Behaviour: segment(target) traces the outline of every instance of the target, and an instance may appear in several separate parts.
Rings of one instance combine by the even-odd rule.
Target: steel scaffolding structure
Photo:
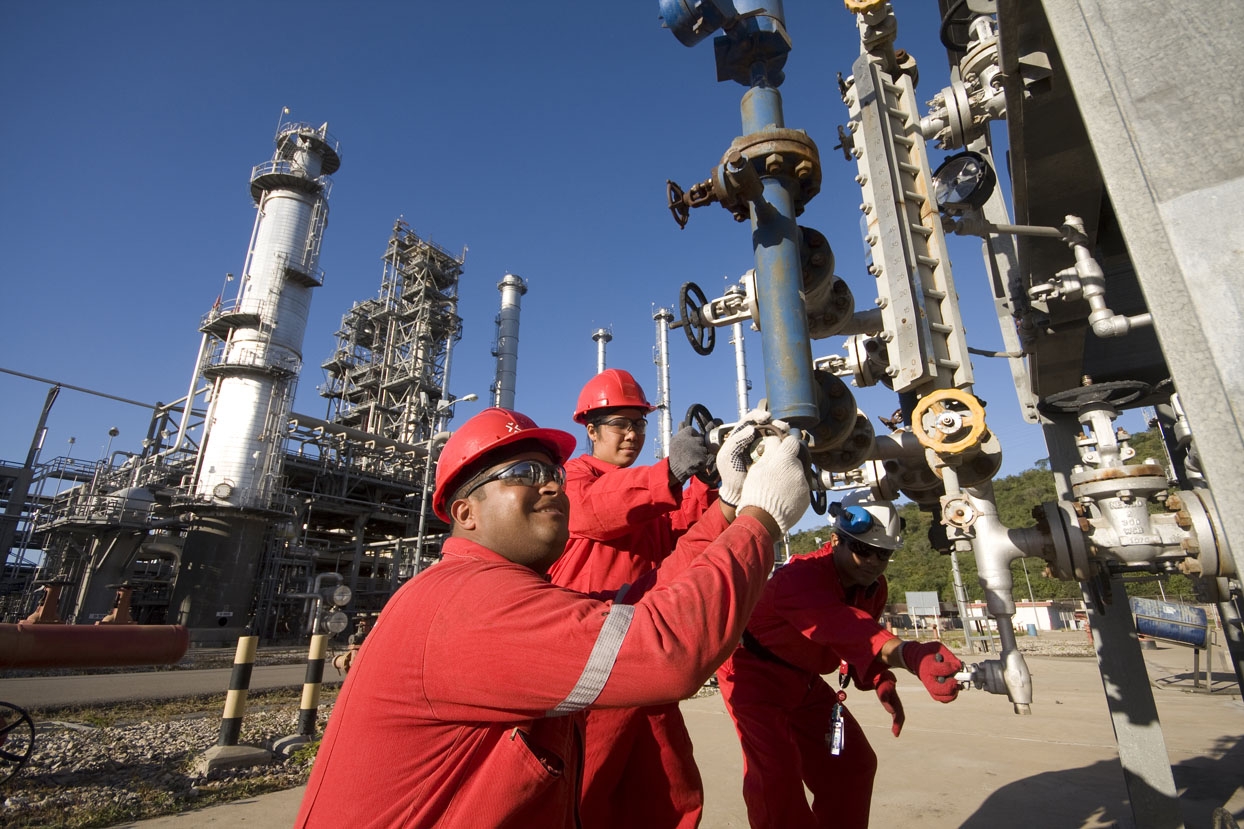
[[[466,254],[457,257],[419,236],[400,218],[395,224],[384,257],[384,268],[379,296],[355,304],[343,318],[334,353],[323,365],[327,378],[319,392],[330,400],[330,421],[406,444],[415,444],[433,437],[442,401],[449,401],[447,385],[452,346],[461,337],[461,319],[457,314],[458,284]]]

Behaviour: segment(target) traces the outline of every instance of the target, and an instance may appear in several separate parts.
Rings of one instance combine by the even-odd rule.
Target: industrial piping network
[[[1135,99],[1169,80],[1136,42],[1154,47],[1197,29],[1148,2],[1149,12],[1127,3],[942,2],[942,40],[951,59],[951,81],[920,111],[915,99],[916,58],[895,46],[898,23],[889,2],[846,0],[860,34],[861,53],[838,89],[849,115],[839,146],[857,166],[869,273],[875,281],[876,310],[858,311],[822,234],[795,221],[822,186],[821,161],[814,141],[784,124],[779,89],[791,44],[781,0],[659,0],[663,23],[685,47],[714,38],[717,78],[742,84],[742,135],[732,141],[708,179],[687,189],[668,181],[669,209],[684,228],[692,209],[716,202],[751,226],[755,264],[723,297],[709,298],[692,282],[682,286],[679,323],[697,353],[712,351],[713,329],[749,320],[762,332],[767,400],[772,414],[802,429],[811,451],[819,508],[833,489],[868,486],[879,498],[907,496],[935,516],[933,546],[946,554],[972,553],[1001,641],[1001,657],[970,666],[959,681],[1009,698],[1017,714],[1031,713],[1035,690],[1014,633],[1011,561],[1025,557],[1043,558],[1057,577],[1081,582],[1137,826],[1181,826],[1177,796],[1122,581],[1128,573],[1186,573],[1217,603],[1237,676],[1244,685],[1239,572],[1228,538],[1241,539],[1241,424],[1228,403],[1240,355],[1240,286],[1217,286],[1234,300],[1218,341],[1189,361],[1189,343],[1205,338],[1197,317],[1223,317],[1223,303],[1192,287],[1208,263],[1238,274],[1241,253],[1191,226],[1241,188],[1244,162],[1215,177],[1198,168],[1177,182],[1158,139],[1171,125],[1152,125]],[[1037,509],[1033,528],[1009,528],[1000,521],[990,482],[1001,466],[1001,448],[974,393],[971,363],[944,234],[979,235],[1004,343],[1015,385],[1026,418],[1043,426],[1060,499]],[[1223,128],[1226,65],[1197,74],[1217,80],[1180,101],[1204,130],[1207,159],[1233,140]],[[1153,406],[1168,447],[1169,472],[1156,459],[1128,465],[1136,454],[1115,422],[1125,407]],[[885,385],[898,395],[901,413],[890,436],[876,436],[843,379],[859,386]],[[1014,207],[1024,223],[1013,223],[996,181],[989,123],[1008,120]],[[847,356],[812,357],[811,340],[844,335]],[[1225,2],[1209,18],[1240,36],[1241,23]],[[1070,144],[1101,183],[1083,197],[1085,169],[1067,158]],[[1213,459],[1196,449],[1194,423],[1221,454]],[[957,152],[933,170],[926,143]],[[1050,148],[1041,124],[1059,123],[1060,144]],[[1179,204],[1163,204],[1158,184],[1182,195]],[[1145,309],[1140,295],[1165,299]],[[1188,397],[1204,403],[1199,421]]]

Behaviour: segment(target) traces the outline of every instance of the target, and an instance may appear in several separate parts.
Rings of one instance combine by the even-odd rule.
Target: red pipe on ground
[[[19,622],[15,624],[0,624],[0,668],[81,668],[150,665],[175,663],[183,657],[189,646],[189,629],[180,625],[85,625],[38,624]]]

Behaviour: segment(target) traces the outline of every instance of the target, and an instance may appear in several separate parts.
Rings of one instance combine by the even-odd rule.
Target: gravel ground
[[[34,750],[27,765],[0,788],[0,827],[100,827],[131,820],[180,812],[215,802],[228,801],[303,784],[309,772],[310,759],[297,756],[250,768],[216,771],[201,777],[193,771],[196,759],[217,743],[220,727],[220,699],[203,705],[204,713],[167,715],[158,713],[146,720],[99,727],[86,724],[94,719],[89,711],[65,712],[65,720],[49,719],[34,711],[36,730]],[[247,710],[238,743],[269,748],[272,741],[296,732],[298,695],[290,691],[287,703]],[[319,726],[322,730],[329,708],[323,707]]]
[[[28,764],[10,782],[0,785],[0,827],[105,827],[121,822],[169,814],[303,784],[309,772],[311,759],[297,755],[252,768],[216,771],[205,777],[194,774],[195,761],[218,741],[222,700],[210,699],[197,706],[179,706],[179,713],[146,711],[127,723],[97,727],[86,723],[101,721],[89,711],[34,713],[37,731],[34,751]],[[244,719],[239,743],[269,748],[274,740],[296,732],[298,691],[255,697]],[[1051,656],[1092,657],[1094,653],[1087,632],[1065,631],[1017,638],[1021,652]],[[336,693],[325,693],[321,704],[319,728],[321,734]],[[970,653],[955,649],[967,663],[997,657],[997,653]],[[112,711],[107,719],[127,718],[125,711]],[[701,695],[716,694],[716,688],[707,685]],[[201,658],[193,667],[207,667]]]

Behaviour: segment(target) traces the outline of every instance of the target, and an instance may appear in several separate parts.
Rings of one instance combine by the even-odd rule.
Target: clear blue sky
[[[452,392],[487,399],[496,366],[490,351],[502,275],[515,272],[530,284],[522,306],[516,406],[542,424],[577,430],[570,417],[578,390],[595,370],[594,329],[611,328],[608,364],[634,372],[652,396],[656,393],[654,308],[676,308],[679,286],[692,279],[714,297],[753,265],[748,228],[717,206],[699,209],[680,231],[665,207],[665,179],[687,186],[706,178],[740,128],[740,85],[716,82],[711,42],[688,50],[659,25],[657,0],[574,3],[278,3],[58,2],[11,0],[0,7],[0,86],[7,165],[0,191],[0,278],[6,302],[2,367],[145,402],[172,401],[188,389],[199,337],[196,326],[223,288],[225,272],[240,272],[255,215],[247,181],[252,166],[270,159],[278,116],[329,126],[342,145],[321,261],[328,278],[313,295],[295,411],[323,417],[328,402],[316,392],[343,313],[378,291],[385,243],[399,215],[423,236],[454,252],[469,248],[460,288],[465,332],[452,357]],[[826,234],[861,306],[870,307],[872,278],[864,272],[855,167],[832,148],[847,114],[835,86],[860,51],[853,18],[838,1],[785,0],[792,49],[782,90],[787,127],[806,130],[820,147],[825,184],[799,221]],[[111,448],[137,450],[150,415],[135,407],[64,389],[52,412],[42,460],[61,455],[101,458],[112,426],[121,430]],[[734,355],[724,328],[711,357],[696,356],[679,331],[671,332],[672,408],[676,418],[697,401],[727,421],[735,417]],[[1003,441],[1005,472],[1024,470],[1046,454],[1039,428],[1022,422],[1004,361],[977,358],[977,393],[988,402],[988,423]],[[953,239],[951,248],[971,346],[1003,348],[975,242]],[[918,58],[925,101],[947,83],[933,0],[898,0],[899,44]],[[46,391],[44,384],[0,373],[0,459],[24,460]],[[753,405],[765,394],[759,334],[747,335]],[[869,415],[889,415],[898,405],[892,393],[874,389],[858,398]],[[843,352],[839,337],[813,342],[815,356]],[[480,409],[477,403],[459,406],[458,421]],[[810,512],[801,527],[824,523]]]

